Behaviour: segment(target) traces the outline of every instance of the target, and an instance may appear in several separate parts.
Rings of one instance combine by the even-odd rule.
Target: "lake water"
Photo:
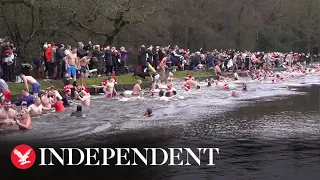
[[[215,87],[203,87],[201,92],[186,93],[182,91],[177,92],[186,98],[178,101],[162,102],[149,98],[127,102],[121,102],[114,100],[105,100],[103,96],[93,96],[91,109],[85,109],[86,118],[78,119],[70,117],[71,109],[62,114],[54,113],[46,115],[38,119],[33,119],[33,130],[23,132],[12,130],[5,132],[0,132],[1,159],[8,159],[8,155],[14,146],[21,143],[28,143],[35,146],[51,146],[60,147],[64,146],[111,147],[157,147],[161,148],[176,147],[220,147],[220,155],[216,155],[215,162],[216,166],[168,166],[154,167],[150,166],[126,167],[112,167],[78,168],[70,167],[66,170],[59,167],[47,168],[40,168],[41,172],[36,168],[31,170],[36,177],[67,178],[78,176],[89,178],[97,178],[103,175],[107,178],[116,177],[110,179],[167,179],[177,180],[214,179],[309,179],[319,179],[320,175],[320,85],[320,76],[308,76],[297,78],[287,78],[285,83],[273,84],[246,80],[249,91],[232,98],[229,91],[217,91]],[[149,107],[153,109],[153,117],[147,118],[142,116],[145,109]],[[297,86],[290,90],[285,87],[289,84]],[[13,168],[9,168],[7,173],[13,173],[17,171]],[[66,172],[57,174],[58,169]]]

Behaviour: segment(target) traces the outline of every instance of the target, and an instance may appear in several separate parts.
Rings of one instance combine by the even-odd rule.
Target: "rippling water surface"
[[[139,167],[139,169],[116,169],[108,173],[115,174],[121,179],[177,179],[181,180],[196,179],[320,179],[320,101],[319,92],[320,76],[309,76],[297,78],[288,78],[286,83],[275,84],[245,80],[248,86],[248,92],[243,93],[236,97],[230,97],[230,91],[219,91],[214,87],[203,87],[201,92],[186,93],[182,91],[177,92],[186,99],[176,101],[164,102],[150,98],[126,102],[121,102],[114,100],[105,100],[103,96],[93,96],[92,107],[84,110],[86,117],[77,119],[69,116],[73,109],[69,109],[63,114],[52,113],[33,120],[33,130],[22,132],[13,130],[0,133],[0,143],[20,143],[25,141],[40,142],[49,145],[55,144],[64,145],[75,145],[80,144],[90,146],[104,145],[108,144],[135,147],[220,147],[220,154],[216,159],[216,167],[197,166],[183,167]],[[153,108],[153,116],[149,118],[141,116],[147,107]],[[236,84],[230,84],[233,88],[241,87]],[[287,85],[293,86],[291,90],[286,89]]]

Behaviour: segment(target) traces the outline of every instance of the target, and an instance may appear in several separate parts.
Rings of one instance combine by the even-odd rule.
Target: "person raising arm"
[[[22,109],[20,113],[20,118],[16,121],[18,126],[20,130],[27,130],[31,129],[31,117],[29,115],[28,111],[26,109]]]

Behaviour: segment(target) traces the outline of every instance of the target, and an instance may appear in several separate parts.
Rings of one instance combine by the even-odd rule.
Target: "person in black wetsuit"
[[[152,109],[151,108],[147,108],[147,109],[144,114],[144,116],[149,117],[153,116],[152,115]]]
[[[76,111],[72,112],[71,116],[79,117],[83,117],[82,108],[82,106],[80,105],[78,105]]]

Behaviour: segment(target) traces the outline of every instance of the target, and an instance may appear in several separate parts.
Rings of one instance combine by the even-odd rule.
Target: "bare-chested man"
[[[166,75],[165,70],[167,65],[166,65],[168,57],[164,57],[161,61],[159,65],[159,67],[161,71],[161,81],[165,81],[166,77]]]
[[[34,96],[37,97],[38,97],[38,94],[40,90],[40,84],[31,76],[26,76],[23,74],[20,75],[20,76],[23,81],[24,81],[25,87],[28,91],[29,93],[29,86],[28,84],[32,85],[32,91]]]
[[[86,77],[86,73],[88,69],[89,71],[88,63],[89,65],[90,60],[90,56],[85,56],[79,60],[79,65],[81,76],[81,84],[83,85],[85,77]]]
[[[53,98],[52,97],[48,97],[50,96],[48,91],[45,91],[44,94],[42,94],[41,98],[42,106],[48,109],[51,109],[52,107],[53,102]]]
[[[220,63],[218,60],[215,67],[215,71],[217,80],[222,80],[223,77],[222,76],[220,67]]]
[[[138,97],[136,96],[142,96],[142,91],[141,87],[142,81],[141,80],[137,80],[137,82],[134,87],[131,95],[134,96]]]
[[[4,108],[2,109],[0,109],[0,129],[5,129],[9,128],[13,125],[17,123],[15,122],[17,114],[15,110],[11,108],[11,101],[7,99],[5,99],[4,102]]]
[[[188,79],[185,81],[185,85],[188,85],[190,87],[196,87],[197,86],[197,82],[192,79]]]
[[[44,106],[41,103],[41,99],[39,97],[35,97],[34,100],[34,104],[30,105],[28,108],[28,113],[29,111],[31,116],[36,116],[41,115],[43,110],[49,111],[51,109],[49,108],[42,107]]]
[[[91,95],[90,94],[85,92],[86,91],[81,91],[83,92],[79,93],[79,99],[82,103],[83,106],[90,106],[90,101]]]
[[[114,82],[114,78],[110,77],[109,77],[107,81],[106,85],[103,90],[105,92],[106,96],[106,98],[112,98],[114,95],[115,90],[114,89],[115,84]]]
[[[69,53],[66,59],[66,63],[67,73],[68,74],[71,76],[69,77],[73,77],[74,81],[76,81],[77,63],[76,65],[77,61],[76,63],[77,55],[77,48],[76,47],[72,48],[72,50],[70,54]]]

